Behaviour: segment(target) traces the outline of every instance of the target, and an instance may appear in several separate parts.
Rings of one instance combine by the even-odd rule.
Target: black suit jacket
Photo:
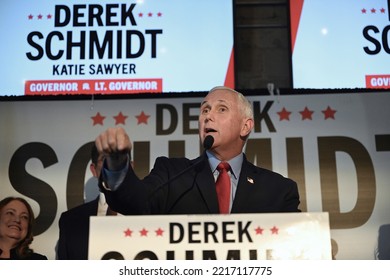
[[[123,214],[205,214],[218,213],[218,203],[214,178],[207,159],[204,155],[194,160],[183,158],[158,157],[150,174],[143,179],[139,179],[130,167],[124,180],[117,190],[109,191],[103,188],[102,177],[100,181],[101,189],[105,193],[107,201],[111,208]],[[297,185],[293,180],[286,178],[279,174],[256,166],[249,162],[244,155],[242,167],[232,208],[232,213],[265,213],[288,212],[299,212],[298,206],[300,202]],[[190,166],[195,166],[176,179],[172,180],[174,176]]]
[[[57,258],[61,260],[87,260],[88,258],[89,221],[91,216],[96,216],[98,208],[99,198],[98,196],[96,199],[87,203],[80,205],[61,214],[59,222],[59,238],[57,248]]]
[[[27,256],[22,257],[18,255],[15,248],[10,250],[10,258],[8,259],[0,259],[1,260],[48,260],[47,256],[43,255],[39,253],[33,252],[33,251],[26,255]]]

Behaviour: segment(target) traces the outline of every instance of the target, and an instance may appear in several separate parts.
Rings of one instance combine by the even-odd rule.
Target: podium
[[[308,260],[331,260],[331,242],[328,213],[324,212],[317,213],[291,213],[257,214],[203,215],[161,215],[139,216],[98,216],[90,218],[89,259],[98,260],[102,259],[139,260],[145,259],[154,260],[291,260],[303,259]]]

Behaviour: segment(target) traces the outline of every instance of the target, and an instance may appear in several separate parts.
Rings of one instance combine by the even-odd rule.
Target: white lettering
[[[157,82],[155,81],[128,81],[122,82],[124,81],[120,81],[116,82],[110,82],[109,85],[109,89],[113,91],[130,90],[157,90]]]
[[[371,81],[371,85],[375,87],[388,86],[389,86],[390,82],[390,78],[388,77],[384,78],[380,77],[382,78],[372,78]]]
[[[78,84],[75,82],[66,82],[62,83],[32,83],[30,86],[30,91],[33,92],[62,92],[66,91],[69,92],[74,91],[78,91]]]

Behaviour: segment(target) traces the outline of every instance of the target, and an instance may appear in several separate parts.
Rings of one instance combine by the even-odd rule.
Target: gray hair
[[[210,93],[217,90],[225,90],[230,91],[236,94],[239,102],[241,106],[240,107],[241,112],[244,117],[247,118],[253,119],[254,117],[252,106],[249,100],[241,93],[231,88],[224,86],[217,86],[213,88],[208,92]]]

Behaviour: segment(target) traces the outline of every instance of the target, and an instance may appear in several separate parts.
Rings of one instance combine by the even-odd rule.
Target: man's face
[[[100,154],[97,161],[97,164],[91,163],[90,168],[91,171],[94,177],[99,178],[100,176],[101,170],[103,165],[104,157],[102,154]]]
[[[219,89],[208,94],[204,99],[201,105],[199,119],[199,135],[202,143],[207,135],[212,135],[214,138],[214,142],[212,150],[216,150],[221,153],[224,151],[228,151],[236,153],[241,151],[243,144],[241,136],[244,136],[244,128],[245,120],[242,115],[239,107],[237,95],[229,90]]]

